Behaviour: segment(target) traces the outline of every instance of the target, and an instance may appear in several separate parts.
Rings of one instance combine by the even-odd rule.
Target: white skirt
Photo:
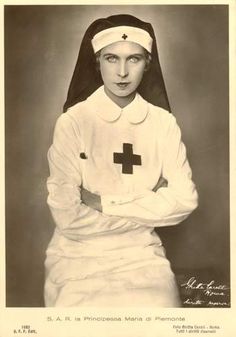
[[[47,257],[45,262],[46,274],[44,298],[46,307],[50,307],[115,306],[125,307],[129,306],[158,307],[180,307],[181,304],[174,274],[171,269],[170,264],[165,255],[165,251],[160,240],[155,231],[146,228],[141,231],[131,231],[122,234],[101,236],[83,239],[76,241],[69,239],[55,231],[46,253]]]

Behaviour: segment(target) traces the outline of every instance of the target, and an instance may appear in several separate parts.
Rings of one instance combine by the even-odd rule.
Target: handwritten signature
[[[213,280],[207,283],[199,282],[197,281],[196,277],[190,277],[186,283],[181,284],[181,287],[183,287],[186,289],[201,290],[207,294],[207,292],[212,293],[216,292],[217,296],[218,295],[222,293],[224,294],[224,291],[231,289],[226,285],[224,284],[215,284],[217,283]]]
[[[216,301],[208,301],[196,299],[187,298],[183,303],[186,305],[197,306],[203,306],[203,304],[205,308],[205,306],[216,307],[229,307],[229,302],[223,301],[224,302]]]
[[[195,298],[187,298],[184,302],[185,305],[199,306],[203,305],[208,306],[215,307],[213,306],[220,307],[229,306],[228,300],[229,296],[229,287],[225,284],[216,283],[216,281],[212,280],[208,282],[199,282],[196,277],[190,277],[187,281],[181,284],[181,287],[187,290],[190,295],[191,294],[196,291],[199,291],[195,294],[198,294]],[[203,293],[200,297],[198,293]]]

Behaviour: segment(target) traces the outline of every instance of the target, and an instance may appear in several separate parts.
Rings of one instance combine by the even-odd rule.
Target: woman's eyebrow
[[[135,54],[130,54],[126,57],[127,59],[133,57],[142,57],[146,56],[142,53],[133,53]],[[106,53],[102,55],[103,57],[112,56],[119,58],[120,56],[116,54],[112,53]]]
[[[146,56],[142,53],[133,53],[135,54],[130,54],[128,57],[128,58],[133,57],[142,57]]]
[[[113,56],[117,57],[119,56],[113,53],[106,53],[101,56],[107,57],[105,56]]]

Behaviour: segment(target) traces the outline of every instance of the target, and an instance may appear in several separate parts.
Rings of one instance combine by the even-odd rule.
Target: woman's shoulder
[[[87,100],[85,100],[80,102],[79,102],[72,106],[67,110],[65,114],[66,114],[72,118],[77,119],[86,113],[87,113],[88,108],[88,104]]]
[[[61,114],[57,119],[55,128],[58,130],[68,130],[76,128],[81,124],[81,119],[83,119],[83,115],[85,114],[86,106],[85,101],[84,101],[76,104],[69,108],[68,109],[66,112]]]
[[[149,109],[149,113],[152,119],[153,119],[158,122],[159,125],[166,126],[175,122],[176,120],[175,116],[167,110],[161,107],[160,107],[148,102]]]

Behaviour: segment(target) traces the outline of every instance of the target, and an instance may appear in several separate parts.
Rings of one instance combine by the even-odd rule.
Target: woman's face
[[[142,79],[146,66],[147,61],[146,58],[146,54],[144,48],[138,44],[133,42],[123,41],[121,42],[117,42],[103,48],[100,53],[99,59],[101,75],[103,80],[106,94],[117,104],[122,107],[124,107],[132,101],[135,95],[137,87],[138,87]]]

